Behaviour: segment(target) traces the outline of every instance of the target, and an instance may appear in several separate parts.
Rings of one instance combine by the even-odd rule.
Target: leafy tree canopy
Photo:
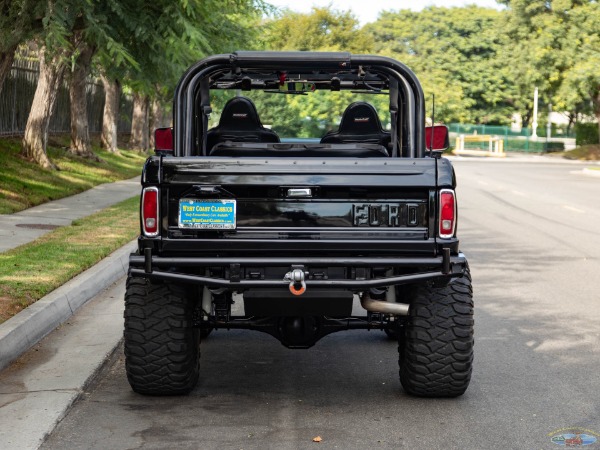
[[[399,59],[413,69],[421,81],[426,94],[435,94],[436,104],[436,117],[445,121],[496,123],[507,123],[510,119],[510,109],[506,87],[507,81],[499,69],[502,64],[497,58],[498,51],[502,44],[501,33],[498,27],[501,12],[491,9],[470,6],[463,8],[448,8],[430,7],[418,12],[407,10],[383,12],[375,22],[366,26],[366,30],[374,37],[376,52]]]
[[[256,38],[255,47],[270,50],[309,51],[347,51],[355,53],[373,53],[373,38],[363,30],[355,16],[348,12],[341,12],[326,8],[314,8],[307,14],[286,11],[263,24]],[[281,95],[258,92],[243,93],[252,99],[261,115],[262,122],[272,127],[282,137],[318,137],[337,126],[345,108],[354,101],[362,99],[374,104],[381,114],[383,124],[390,121],[384,116],[389,102],[387,96],[366,95],[361,98],[355,94],[344,92],[315,92],[308,95]],[[211,125],[217,125],[221,109],[227,99],[236,94],[232,92],[215,93],[212,100],[213,110]]]

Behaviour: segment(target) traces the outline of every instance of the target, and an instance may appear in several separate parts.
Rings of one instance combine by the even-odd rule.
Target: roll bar
[[[207,120],[210,109],[207,80],[210,75],[223,70],[252,69],[269,69],[346,70],[360,66],[367,67],[372,71],[386,74],[390,78],[392,125],[392,131],[396,133],[396,128],[399,124],[398,118],[394,119],[394,105],[398,106],[398,96],[393,94],[395,88],[402,91],[406,106],[404,121],[407,126],[408,157],[423,157],[425,153],[425,106],[423,90],[415,74],[404,64],[391,58],[372,55],[354,55],[344,52],[277,52],[240,51],[230,54],[220,54],[204,58],[189,68],[180,79],[175,91],[173,107],[174,139],[174,156],[190,156],[193,145],[194,101],[197,90],[201,92],[201,103],[203,120]],[[397,156],[395,147],[393,156]]]

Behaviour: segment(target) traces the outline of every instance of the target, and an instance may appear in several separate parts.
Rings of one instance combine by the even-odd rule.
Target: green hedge
[[[525,140],[526,139],[520,140],[509,139],[505,141],[505,151],[517,151],[537,153],[549,152],[553,152],[564,151],[564,143],[560,142],[549,142]]]
[[[578,123],[575,125],[576,137],[576,146],[599,144],[599,133],[598,124],[594,123]]]
[[[549,142],[545,144],[545,151],[549,153],[552,152],[560,152],[565,151],[565,147],[563,142]]]

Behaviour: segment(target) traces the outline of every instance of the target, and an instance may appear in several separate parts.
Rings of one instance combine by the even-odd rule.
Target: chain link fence
[[[0,136],[18,136],[24,133],[36,88],[39,76],[39,62],[31,59],[16,59],[0,94]],[[86,85],[86,90],[89,133],[101,133],[102,119],[105,97],[103,85],[90,77]],[[70,133],[70,103],[68,81],[64,80],[59,90],[54,111],[49,126],[49,133]],[[121,94],[118,127],[118,133],[129,133],[131,128],[131,121],[133,106],[132,100],[129,96]]]

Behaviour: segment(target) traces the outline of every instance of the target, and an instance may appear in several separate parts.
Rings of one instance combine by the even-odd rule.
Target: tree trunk
[[[22,142],[22,155],[34,161],[45,168],[52,169],[58,168],[51,162],[46,153],[48,136],[48,130],[50,121],[63,75],[65,70],[65,66],[60,55],[56,55],[46,62],[45,47],[42,46],[39,52],[40,66],[40,72],[37,86],[28,118]]]
[[[568,122],[566,130],[567,136],[571,133],[572,128],[576,121],[578,113],[576,109],[568,112]]]
[[[596,112],[596,118],[598,125],[598,140],[600,144],[600,107]]]
[[[599,144],[600,142],[600,86],[598,86],[597,89],[596,93],[592,101],[595,115],[598,125],[598,130]]]
[[[69,92],[70,98],[71,132],[71,140],[69,152],[75,155],[97,160],[99,159],[92,150],[89,134],[89,127],[87,109],[86,80],[89,73],[92,58],[95,50],[84,42],[80,42],[79,45],[80,52],[75,61],[73,71],[71,72]]]
[[[531,110],[526,110],[524,114],[522,116],[522,128],[528,128],[531,118],[532,114]]]
[[[1,94],[4,82],[8,76],[12,67],[13,62],[15,53],[17,46],[15,46],[4,52],[0,52],[0,92]]]
[[[117,140],[117,129],[119,109],[120,89],[118,80],[114,79],[110,79],[103,74],[101,74],[101,78],[105,92],[105,101],[103,115],[101,141],[101,146],[105,149],[114,153],[118,153]]]
[[[150,145],[148,146],[152,149],[156,148],[155,147],[155,142],[154,131],[158,128],[162,127],[164,122],[164,109],[162,103],[158,98],[154,98],[151,105],[151,123],[149,131]]]
[[[130,148],[135,150],[144,151],[148,151],[148,138],[149,132],[148,117],[149,101],[148,96],[138,93],[133,93],[133,109],[131,133],[130,144]]]

